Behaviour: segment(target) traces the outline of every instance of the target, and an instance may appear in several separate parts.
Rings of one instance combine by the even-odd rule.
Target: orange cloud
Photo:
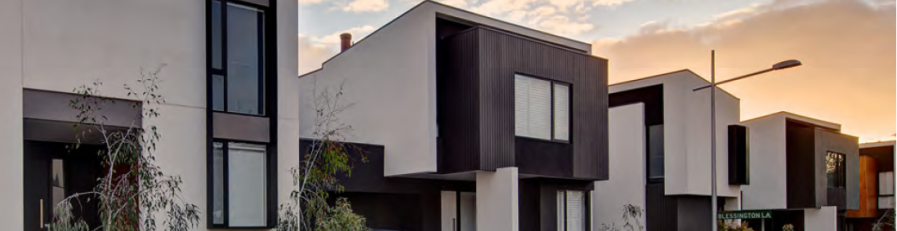
[[[842,124],[843,132],[861,137],[861,141],[873,141],[887,138],[895,133],[895,51],[895,7],[892,1],[869,3],[859,0],[829,0],[813,3],[779,0],[771,3],[720,15],[715,21],[703,25],[683,28],[670,28],[663,24],[650,23],[638,34],[622,39],[603,39],[594,42],[594,54],[610,59],[610,83],[618,82],[684,68],[692,69],[706,78],[710,77],[710,49],[717,50],[717,77],[721,80],[767,68],[775,62],[790,59],[802,60],[804,66],[766,74],[722,86],[740,98],[742,105],[742,120],[780,111],[788,111]]]

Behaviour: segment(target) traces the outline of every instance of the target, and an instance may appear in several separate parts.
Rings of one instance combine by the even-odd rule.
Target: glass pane
[[[565,229],[566,225],[566,215],[565,217],[566,209],[566,202],[565,195],[564,191],[558,191],[556,196],[557,200],[557,209],[556,207],[557,215],[557,230],[561,231]]]
[[[212,68],[217,69],[222,69],[222,52],[221,50],[222,46],[222,42],[221,13],[221,5],[219,1],[212,1],[211,18],[211,31],[212,35],[211,36],[212,64]]]
[[[213,145],[213,204],[212,206],[213,224],[224,224],[224,201],[223,194],[224,190],[223,186],[224,180],[224,167],[223,144],[219,142],[215,142]]]
[[[234,227],[257,227],[266,225],[267,206],[266,197],[267,186],[266,165],[266,149],[264,145],[259,145],[240,143],[229,143],[228,156],[228,162],[229,222],[229,226]]]
[[[213,110],[218,111],[224,111],[224,77],[220,75],[212,75],[212,88],[213,106]]]
[[[529,111],[529,78],[517,75],[515,75],[515,135],[520,136],[528,136],[529,132],[528,130],[529,124],[528,125]]]
[[[878,182],[879,180],[879,195],[893,195],[894,193],[894,173],[892,172],[880,172]]]
[[[569,117],[570,119],[569,110],[570,105],[569,96],[570,98],[569,90],[569,86],[562,84],[554,84],[554,138],[557,140],[562,140],[566,141],[569,140]]]
[[[51,194],[52,203],[49,208],[52,209],[63,200],[65,199],[65,182],[64,167],[64,163],[62,159],[52,159],[52,195]]]
[[[566,202],[566,225],[567,231],[584,231],[585,223],[585,215],[584,196],[582,191],[567,191]]]
[[[664,131],[663,125],[653,125],[648,127],[648,149],[649,161],[648,159],[649,168],[648,173],[649,179],[656,180],[662,180],[664,177],[664,139],[663,135]]]
[[[844,186],[845,170],[844,172],[845,159],[843,154],[832,152],[827,152],[826,159],[826,173],[827,183],[828,187],[839,188]]]
[[[547,140],[551,139],[551,83],[548,81],[531,78],[529,93],[530,91],[529,104],[530,108],[529,113],[529,133],[530,137],[538,138]]]
[[[262,12],[253,8],[229,3],[227,9],[227,83],[227,110],[231,112],[260,115],[263,113],[262,94],[262,53],[261,49],[262,45]]]

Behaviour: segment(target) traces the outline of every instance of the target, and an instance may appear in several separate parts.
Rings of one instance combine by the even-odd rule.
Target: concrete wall
[[[0,185],[13,187],[0,187],[0,204],[3,204],[5,209],[0,210],[0,223],[7,230],[23,230],[23,192],[22,188],[23,182],[23,124],[22,119],[23,109],[22,76],[23,72],[21,55],[23,50],[22,45],[22,14],[23,0],[0,1],[0,31],[4,31],[0,35],[0,94],[2,110],[0,110],[0,121],[7,121],[0,124],[0,146],[4,149],[0,157],[0,179]]]
[[[165,65],[159,76],[162,80],[159,91],[168,101],[160,106],[161,118],[144,121],[144,126],[156,125],[163,136],[156,152],[157,162],[167,174],[180,175],[183,179],[183,196],[189,202],[197,205],[202,214],[199,230],[205,230],[206,208],[206,100],[205,1],[159,0],[150,1],[134,0],[101,0],[79,1],[51,0],[14,0],[0,2],[0,49],[0,96],[4,99],[0,113],[0,119],[13,122],[0,124],[0,144],[7,152],[0,156],[2,178],[0,184],[17,186],[0,189],[0,203],[8,207],[0,213],[0,224],[11,230],[22,230],[22,143],[22,88],[62,92],[71,92],[75,87],[98,80],[102,81],[101,94],[108,97],[127,98],[123,84],[136,85],[142,69],[149,71]],[[278,1],[278,61],[279,121],[278,146],[280,198],[285,200],[289,195],[289,168],[298,162],[298,123],[296,37],[296,1]]]
[[[609,179],[605,181],[595,181],[592,200],[593,212],[593,230],[598,230],[604,225],[622,228],[623,222],[622,217],[624,205],[630,204],[638,206],[642,209],[646,209],[645,184],[646,177],[645,164],[645,146],[644,104],[640,103],[610,108],[609,113],[609,161],[614,164],[609,164]],[[646,224],[643,215],[640,219],[641,224]]]
[[[846,209],[853,210],[859,210],[859,143],[858,138],[827,130],[816,128],[815,135],[816,145],[815,143],[816,165],[815,172],[816,174],[817,204],[822,205],[831,205],[832,200],[828,198],[827,187],[826,168],[825,159],[828,151],[844,154],[846,159],[846,167],[845,172],[846,182]]]
[[[690,71],[684,70],[610,86],[610,92],[612,93],[663,84],[664,124],[664,146],[665,195],[711,195],[710,178],[710,97],[709,90],[694,91],[692,89],[710,84],[706,80]],[[727,126],[738,123],[740,119],[740,104],[739,99],[720,89],[716,92],[717,128],[716,140],[717,144],[717,190],[719,196],[728,197],[739,197],[739,186],[732,186],[728,184],[728,167]],[[615,135],[610,133],[611,138]]]
[[[809,231],[837,231],[837,211],[836,207],[832,206],[825,206],[818,209],[808,209],[804,210],[804,230]]]
[[[476,230],[505,231],[518,231],[518,169],[514,167],[500,168],[494,172],[480,171],[476,172],[476,226]]]
[[[750,185],[742,186],[743,196],[742,209],[787,209],[786,196],[787,189],[786,145],[785,117],[778,118],[782,115],[773,115],[777,118],[768,118],[746,121],[741,124],[749,128],[750,149]]]

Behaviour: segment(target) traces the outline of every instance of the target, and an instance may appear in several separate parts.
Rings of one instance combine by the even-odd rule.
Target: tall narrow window
[[[210,69],[211,75],[213,110],[252,115],[264,115],[266,98],[264,97],[265,87],[264,57],[265,53],[265,14],[262,9],[237,3],[213,0],[211,6],[211,52]]]
[[[586,210],[590,207],[587,205],[586,192],[582,191],[566,190],[557,191],[557,231],[584,231],[589,230],[587,220],[589,212]]]
[[[647,139],[648,145],[647,150],[648,148],[648,181],[656,183],[659,182],[663,182],[664,178],[664,128],[662,124],[654,125],[648,126],[648,135]]]
[[[826,157],[826,168],[827,184],[829,188],[844,188],[846,184],[846,162],[844,154],[828,151]]]
[[[515,75],[515,134],[518,136],[549,140],[569,141],[570,115],[570,85],[519,75]]]
[[[268,180],[267,162],[268,156],[265,145],[234,142],[213,142],[213,162],[212,223],[228,227],[264,227],[268,226],[267,212],[268,208],[267,202]]]

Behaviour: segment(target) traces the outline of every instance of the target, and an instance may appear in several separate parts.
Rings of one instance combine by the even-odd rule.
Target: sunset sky
[[[727,90],[741,99],[742,120],[782,111],[786,111],[841,124],[843,133],[858,136],[862,142],[895,139],[897,114],[895,84],[895,0],[442,0],[443,3],[532,28],[593,44],[593,55],[609,59],[609,84],[682,69],[690,69],[706,78],[710,78],[710,49],[716,49],[717,78],[721,80],[767,68],[778,61],[796,59],[804,62],[803,66],[722,85]],[[323,61],[337,53],[340,33],[350,31],[356,38],[362,38],[420,2],[416,0],[299,0],[299,62],[300,74],[317,69]]]

